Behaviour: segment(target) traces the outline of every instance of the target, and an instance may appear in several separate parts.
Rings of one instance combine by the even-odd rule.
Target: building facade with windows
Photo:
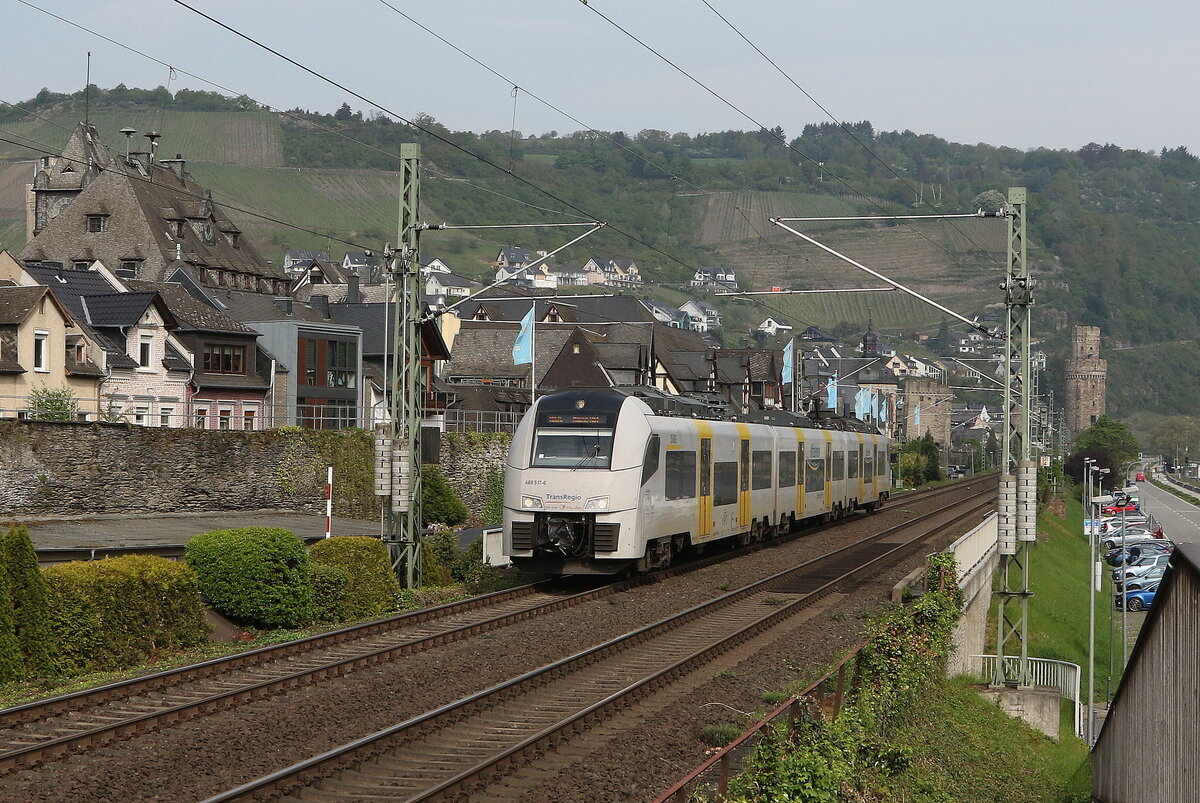
[[[69,391],[76,403],[80,415],[94,417],[100,410],[100,383],[104,376],[102,350],[75,323],[68,311],[48,287],[0,286],[0,417],[21,417],[29,414],[31,390]]]

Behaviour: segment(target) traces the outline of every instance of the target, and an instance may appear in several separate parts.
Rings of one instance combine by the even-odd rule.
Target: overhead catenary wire
[[[866,143],[844,122],[839,120],[822,104],[796,81],[737,27],[707,0],[701,0],[708,8],[756,52],[761,56],[781,75],[817,107],[892,175],[916,195],[919,195],[908,179],[901,175]],[[967,233],[955,227],[965,238],[980,250],[985,250]],[[932,215],[937,218],[950,218],[956,215]]]
[[[326,82],[346,92],[379,110],[465,154],[492,167],[552,199],[589,217],[586,211],[554,193],[521,176],[413,121],[409,120],[275,50],[179,0],[174,0],[177,4]],[[232,94],[242,94],[157,58],[39,7],[25,0],[17,0],[22,4],[142,57]],[[316,235],[366,251],[366,246],[309,229],[249,208],[225,204],[228,208],[293,229]],[[613,231],[685,268],[694,269],[688,263],[626,231],[609,224]],[[332,133],[350,141],[392,157],[390,153],[352,138],[340,132],[330,129]],[[758,299],[752,299],[757,305],[781,314],[789,314],[774,308]],[[43,150],[48,155],[57,155],[57,151]],[[761,239],[761,233],[750,223],[752,228]],[[280,111],[285,115],[295,117],[290,112]],[[10,143],[25,147],[31,147],[20,143]],[[273,108],[266,104],[259,104],[266,108]]]
[[[651,166],[672,178],[695,189],[707,197],[711,197],[730,206],[742,217],[758,239],[766,246],[782,254],[786,253],[782,248],[770,242],[754,223],[747,212],[740,205],[725,202],[720,193],[714,193],[705,189],[672,171],[669,167],[659,161],[655,160],[619,141],[607,132],[597,129],[558,106],[517,83],[512,79],[465,50],[386,0],[378,0],[381,4],[481,68],[512,87],[515,102],[516,93],[520,92],[594,134],[647,165]],[[511,134],[515,133],[515,108],[514,104],[514,122]],[[512,165],[510,157],[510,170]]]
[[[370,247],[298,225],[268,214],[262,211],[221,202],[222,207],[295,230],[314,235],[360,250],[370,250]],[[63,156],[60,152],[50,149],[49,145],[32,140],[37,146],[30,145],[0,136],[0,141],[37,152],[49,156],[55,156],[80,165],[87,166],[85,161]],[[171,188],[175,193],[198,200],[205,200],[205,195],[189,192],[181,188]],[[124,172],[128,178],[150,184],[154,183],[148,178]],[[113,169],[102,165],[91,165],[103,172]]]
[[[780,136],[775,134],[762,122],[691,74],[626,28],[596,8],[594,4],[588,0],[578,0],[590,11],[631,39],[722,103],[777,139],[784,147],[800,156],[804,160],[815,166],[821,163]],[[884,206],[852,185],[845,179],[830,170],[830,175],[854,194],[863,198],[882,211],[887,211]],[[935,247],[950,255],[955,256],[945,245],[937,242],[915,227],[908,226],[912,231]]]
[[[505,174],[551,199],[593,219],[597,216],[589,216],[586,210],[518,174],[416,122],[408,119],[336,81],[246,34],[180,0],[172,0],[177,4],[234,35],[270,53],[309,74],[349,94],[367,104],[423,132],[432,138]],[[692,266],[673,255],[608,222],[608,227],[618,234],[645,247],[650,250],[689,270],[695,270]],[[783,314],[780,310],[770,307],[758,299],[752,299],[755,303]]]

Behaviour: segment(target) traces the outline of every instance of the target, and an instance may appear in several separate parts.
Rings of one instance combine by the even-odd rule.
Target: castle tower
[[[1099,327],[1085,326],[1074,326],[1072,340],[1072,358],[1066,362],[1066,408],[1067,424],[1072,433],[1078,433],[1090,427],[1105,411],[1107,361],[1099,357],[1101,333]]]

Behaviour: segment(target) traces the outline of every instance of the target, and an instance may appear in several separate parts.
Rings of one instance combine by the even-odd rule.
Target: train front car
[[[651,409],[642,401],[603,389],[562,392],[539,399],[522,420],[515,433],[509,453],[504,492],[503,550],[517,566],[548,574],[614,574],[638,564],[646,550],[638,531],[638,503],[643,459],[650,432],[647,417]]]

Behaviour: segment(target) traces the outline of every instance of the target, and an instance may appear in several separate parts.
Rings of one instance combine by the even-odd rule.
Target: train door
[[[866,475],[866,465],[865,460],[864,435],[858,432],[858,445],[857,443],[858,457],[857,463],[858,469],[857,498],[861,505],[866,498],[866,492],[865,485],[867,480]]]
[[[713,455],[711,426],[706,422],[697,422],[700,434],[699,498],[698,513],[699,517],[696,541],[704,541],[712,536],[714,527],[713,498]]]
[[[742,436],[740,440],[739,463],[738,510],[738,523],[743,532],[749,529],[750,525],[751,497],[750,493],[751,445],[748,435],[748,427],[742,424],[738,424],[739,432]]]
[[[826,441],[825,448],[825,474],[824,497],[824,508],[826,512],[832,511],[833,507],[833,448],[832,443],[833,437],[832,432],[825,430],[823,433]]]
[[[807,455],[805,438],[802,430],[795,427],[794,431],[797,442],[796,447],[797,453],[795,501],[796,509],[796,517],[801,520],[804,516],[805,508],[806,480],[805,480]]]

